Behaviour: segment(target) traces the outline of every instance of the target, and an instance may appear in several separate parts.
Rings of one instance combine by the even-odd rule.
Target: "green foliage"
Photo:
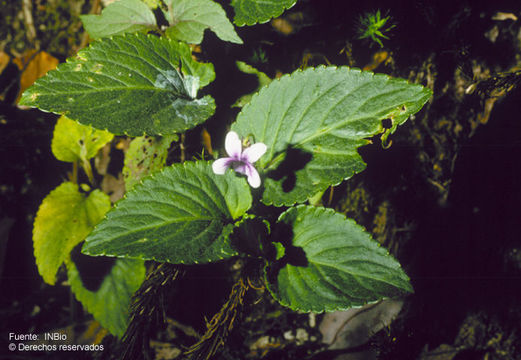
[[[166,31],[166,36],[176,39],[184,41],[188,43],[198,44],[202,42],[205,29],[209,29],[215,33],[221,40],[239,44],[243,43],[230,22],[221,6],[217,3],[211,0],[165,0],[169,10],[163,12],[170,25]]]
[[[215,176],[209,163],[201,161],[174,165],[145,179],[142,184],[136,186],[116,206],[88,237],[83,248],[83,253],[91,255],[104,255],[145,259],[174,263],[194,263],[216,261],[238,254],[230,245],[229,236],[234,227],[234,222],[246,213],[252,202],[250,191],[245,179],[236,177],[231,171],[223,176]]]
[[[98,288],[89,290],[84,284],[78,268],[73,260],[67,261],[68,277],[71,289],[75,296],[102,326],[118,337],[122,337],[128,325],[129,315],[129,306],[132,295],[139,287],[145,278],[145,268],[143,260],[123,259],[117,259],[110,268],[108,274],[101,279],[97,280],[101,282]],[[94,259],[90,261],[96,262],[99,259]],[[83,259],[83,261],[88,261],[88,259]]]
[[[431,91],[419,85],[408,83],[401,79],[392,79],[385,75],[348,68],[321,67],[299,71],[274,81],[260,91],[242,110],[231,129],[243,137],[252,136],[255,142],[264,142],[268,147],[267,153],[255,164],[265,176],[262,200],[265,204],[290,205],[304,201],[331,185],[335,185],[361,171],[366,167],[356,149],[369,143],[367,138],[383,132],[382,120],[391,118],[392,124],[387,133],[391,133],[411,115],[419,111],[431,95]]]
[[[100,149],[112,140],[114,135],[106,131],[98,130],[94,129],[90,126],[86,126],[69,119],[62,115],[58,120],[54,130],[51,146],[52,151],[55,157],[59,160],[67,162],[84,162],[94,157]]]
[[[59,160],[82,164],[93,185],[94,179],[89,161],[115,134],[136,136],[125,154],[123,173],[127,194],[110,212],[110,197],[98,190],[83,195],[77,184],[68,182],[61,185],[44,199],[35,220],[33,238],[38,269],[47,283],[54,284],[58,268],[65,262],[72,291],[99,322],[115,335],[122,336],[128,324],[128,306],[133,293],[143,281],[145,275],[144,260],[188,264],[211,262],[241,254],[266,260],[265,277],[267,287],[277,301],[295,310],[320,312],[346,309],[393,296],[401,296],[412,291],[409,279],[396,261],[355,222],[330,209],[299,205],[286,210],[274,225],[262,214],[248,214],[253,204],[252,194],[266,205],[289,206],[308,201],[318,204],[325,189],[351,177],[366,166],[358,152],[376,134],[384,139],[424,105],[431,95],[430,90],[401,79],[345,67],[309,68],[275,80],[244,62],[236,62],[240,71],[258,77],[257,94],[242,96],[234,106],[243,107],[231,129],[242,137],[243,144],[233,132],[224,145],[230,157],[212,165],[204,161],[180,163],[164,168],[172,141],[177,141],[179,133],[201,124],[215,112],[215,102],[209,95],[197,97],[199,90],[215,79],[213,65],[196,62],[187,43],[201,44],[206,29],[210,29],[222,40],[239,44],[243,43],[220,5],[212,0],[164,0],[157,9],[158,1],[120,0],[107,6],[101,15],[86,15],[82,17],[86,29],[97,41],[39,80],[23,94],[20,103],[63,115],[56,125],[51,149]],[[235,24],[242,26],[269,21],[294,5],[297,0],[231,0],[235,11]],[[390,16],[382,18],[378,11],[360,19],[360,38],[370,38],[381,46],[390,28]],[[90,276],[83,266],[86,261],[91,268],[106,269],[94,287],[89,281]],[[168,25],[159,29],[149,5],[165,15]],[[259,182],[255,168],[262,175],[262,186],[258,189]],[[381,122],[390,119],[390,126],[386,129]],[[251,191],[244,174],[255,189]],[[141,33],[154,30],[154,35]]]
[[[80,192],[77,185],[70,182],[65,182],[52,191],[43,201],[38,211],[34,224],[33,233],[34,253],[39,272],[46,283],[54,284],[57,271],[61,265],[69,256],[70,251],[85,238],[111,207],[109,196],[96,189],[87,196]]]
[[[413,291],[408,278],[396,260],[356,223],[331,209],[308,206],[299,206],[291,208],[280,216],[279,225],[285,229],[280,232],[285,235],[280,240],[285,249],[283,253],[279,250],[279,260],[269,266],[266,271],[268,288],[274,297],[282,304],[296,310],[308,312],[317,312],[343,310],[379,300],[386,297],[400,296]]]
[[[91,46],[40,79],[21,96],[20,104],[38,107],[43,110],[64,114],[70,118],[100,129],[106,129],[115,134],[127,134],[131,136],[171,134],[191,128],[204,121],[213,114],[215,107],[214,100],[209,96],[196,98],[197,90],[214,79],[213,65],[199,63],[193,60],[188,46],[175,41],[137,33],[105,39],[95,42]]]
[[[370,39],[377,43],[382,47],[383,47],[382,39],[390,39],[384,33],[388,32],[396,26],[392,24],[389,24],[391,17],[387,16],[382,18],[379,9],[374,13],[367,13],[359,18],[359,22],[357,30],[359,34],[358,39]]]
[[[125,155],[123,171],[122,171],[125,182],[127,192],[144,177],[163,168],[166,162],[168,154],[168,150],[172,142],[178,139],[177,134],[163,137],[152,137],[144,136],[133,139]]]
[[[80,17],[86,30],[92,38],[97,39],[123,33],[129,33],[141,31],[145,32],[156,27],[156,20],[153,13],[146,4],[139,0],[119,0],[110,4],[103,10],[101,15],[82,15]]]
[[[232,0],[231,4],[235,11],[234,23],[239,26],[249,25],[253,25],[257,23],[264,23],[275,17],[280,16],[285,10],[290,8],[295,4],[297,0],[265,0],[261,1],[255,0]]]

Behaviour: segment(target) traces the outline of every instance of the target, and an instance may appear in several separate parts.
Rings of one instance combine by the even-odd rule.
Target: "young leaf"
[[[154,138],[146,136],[136,138],[132,140],[128,149],[125,154],[124,165],[122,172],[124,177],[126,190],[128,191],[144,177],[149,174],[162,169],[166,162],[169,148],[172,142],[177,139],[177,135],[164,136],[166,137]]]
[[[242,44],[242,41],[235,31],[233,26],[228,19],[222,7],[217,3],[211,0],[167,0],[168,10],[164,12],[166,18],[169,22],[171,26],[166,31],[166,35],[173,38],[193,44],[199,44],[202,42],[205,29],[210,28],[221,40],[235,43]]]
[[[189,129],[206,120],[215,110],[214,100],[209,96],[196,98],[197,90],[214,79],[213,65],[198,63],[192,59],[188,45],[164,38],[136,33],[99,40],[73,58],[41,78],[23,94],[20,104],[38,107],[43,110],[63,114],[86,125],[91,125],[99,129],[106,129],[115,134],[127,134],[131,136],[171,134]],[[177,70],[180,65],[182,74]]]
[[[319,67],[297,72],[274,81],[260,91],[242,110],[232,128],[242,137],[252,136],[255,142],[264,142],[268,147],[268,151],[256,164],[257,169],[265,174],[264,189],[262,200],[265,204],[288,205],[305,201],[314,194],[351,177],[365,168],[365,164],[356,149],[369,143],[367,138],[383,132],[382,119],[392,119],[391,133],[411,115],[419,111],[431,95],[431,91],[419,85],[408,83],[404,80],[344,67]]]
[[[413,291],[408,278],[394,258],[365,232],[363,228],[350,219],[346,219],[342,214],[336,213],[331,209],[301,205],[290,209],[279,217],[279,226],[283,227],[284,236],[280,239],[285,248],[284,256],[266,269],[267,285],[274,298],[282,304],[295,310],[317,312],[343,310],[379,300],[386,297],[400,296]]]
[[[277,17],[282,14],[285,10],[290,8],[295,4],[297,0],[265,0],[261,1],[255,0],[232,0],[231,4],[235,11],[234,23],[238,26],[251,25],[258,23],[264,23],[268,21],[272,18]]]
[[[174,165],[152,175],[136,186],[116,206],[88,237],[83,248],[85,254],[136,258],[174,263],[194,263],[215,261],[235,255],[236,251],[230,247],[229,236],[234,226],[233,222],[242,216],[250,208],[252,200],[249,188],[244,178],[237,177],[231,172],[219,176],[215,175],[209,163],[201,161]]]
[[[112,140],[114,135],[108,132],[94,129],[90,126],[82,125],[62,115],[58,120],[54,130],[51,148],[54,155],[58,160],[68,162],[73,162],[77,161],[81,162],[86,161],[94,157],[103,146]]]
[[[153,13],[146,4],[139,0],[120,0],[109,4],[103,11],[101,15],[84,15],[80,16],[84,26],[91,38],[96,39],[129,32],[147,31],[157,27],[155,17]]]
[[[78,186],[70,182],[65,182],[52,191],[43,201],[38,211],[34,224],[33,233],[34,253],[38,269],[45,282],[54,285],[56,274],[60,266],[68,257],[71,250],[87,236],[94,226],[100,221],[111,206],[109,197],[97,189],[86,196],[79,192]]]
[[[69,259],[66,264],[68,272],[68,280],[72,290],[77,300],[81,302],[88,312],[92,314],[97,321],[114,335],[122,337],[128,325],[129,313],[129,307],[132,295],[139,287],[144,280],[145,276],[145,270],[144,261],[132,259],[117,259],[108,270],[108,274],[102,274],[105,276],[100,279],[95,278],[94,281],[100,282],[95,288],[91,289],[87,288],[75,262]],[[91,258],[89,259],[82,259],[83,262],[91,261],[95,262],[101,260],[98,258]],[[92,278],[84,279],[92,282]],[[101,264],[92,263],[95,266]]]

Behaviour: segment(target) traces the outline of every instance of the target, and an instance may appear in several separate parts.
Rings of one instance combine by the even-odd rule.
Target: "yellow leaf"
[[[390,55],[387,51],[383,50],[375,52],[372,57],[371,62],[366,65],[363,69],[365,71],[372,71],[376,69],[380,64],[384,63],[386,64],[390,59]]]
[[[41,204],[34,222],[33,235],[34,253],[38,270],[46,283],[54,285],[59,267],[68,258],[70,253],[75,246],[85,239],[95,226],[104,216],[111,206],[109,197],[97,189],[86,196],[80,192],[77,185],[66,181],[60,185],[45,198]]]
[[[2,73],[2,72],[5,68],[9,62],[10,58],[10,56],[4,52],[0,52],[0,73]]]
[[[14,59],[13,62],[23,71],[20,83],[20,92],[17,101],[17,103],[22,93],[29,87],[39,78],[46,74],[49,70],[53,70],[57,67],[59,60],[44,51],[36,52],[36,50],[28,50],[23,57]]]

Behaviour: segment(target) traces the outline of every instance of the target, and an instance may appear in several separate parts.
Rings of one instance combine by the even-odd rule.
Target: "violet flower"
[[[258,160],[267,150],[267,146],[262,143],[256,143],[243,150],[241,142],[237,133],[231,130],[226,136],[225,141],[225,149],[229,157],[220,158],[212,164],[212,168],[215,174],[221,175],[224,174],[227,169],[231,167],[234,171],[247,176],[247,180],[251,187],[256,188],[260,186],[261,182],[259,174],[252,163]]]

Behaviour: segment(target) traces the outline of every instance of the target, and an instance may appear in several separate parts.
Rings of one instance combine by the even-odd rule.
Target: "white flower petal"
[[[249,164],[246,165],[246,170],[247,180],[251,187],[253,188],[257,188],[261,185],[261,180],[259,174],[253,165]]]
[[[219,175],[223,175],[231,164],[233,160],[233,159],[227,157],[225,158],[221,158],[213,162],[212,167],[214,173]]]
[[[244,150],[242,154],[243,160],[247,161],[250,163],[252,163],[256,161],[266,152],[267,148],[267,146],[263,143],[256,143]]]
[[[238,159],[239,159],[242,151],[242,146],[241,141],[237,133],[233,131],[231,131],[226,135],[225,142],[225,148],[228,155],[233,158]]]

